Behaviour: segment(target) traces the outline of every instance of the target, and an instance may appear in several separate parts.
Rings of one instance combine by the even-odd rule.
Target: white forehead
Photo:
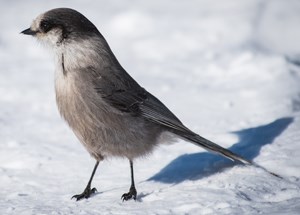
[[[40,14],[38,17],[33,20],[31,26],[31,30],[38,30],[39,28],[40,23],[44,16],[44,14]]]

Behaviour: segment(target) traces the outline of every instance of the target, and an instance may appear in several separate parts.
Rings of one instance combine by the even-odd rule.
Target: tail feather
[[[256,167],[260,168],[272,175],[274,176],[282,179],[283,178],[279,175],[269,171],[265,168],[259,165],[240,156],[234,153],[229,150],[222,147],[206,139],[195,133],[191,132],[178,132],[177,130],[176,134],[189,141],[198,146],[202,147],[207,150],[221,155],[233,161],[237,161],[242,163],[246,165],[252,165]]]
[[[185,139],[197,145],[202,147],[207,150],[221,155],[233,161],[237,161],[248,165],[252,165],[254,164],[250,161],[234,153],[229,150],[222,147],[202,137],[198,135],[193,133],[194,134],[183,133],[185,134],[179,135],[181,136]]]

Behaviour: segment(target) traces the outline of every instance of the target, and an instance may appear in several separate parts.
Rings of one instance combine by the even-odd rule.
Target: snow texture
[[[175,0],[157,1],[118,0],[106,1],[46,1],[22,0],[8,1],[1,0],[0,39],[0,214],[164,214],[300,214],[300,27],[300,0],[201,0],[183,1]],[[54,98],[54,64],[51,54],[33,39],[20,34],[38,14],[55,7],[71,7],[83,13],[95,24],[106,38],[123,66],[139,83],[165,103],[188,127],[205,137],[248,158],[283,177],[279,179],[258,168],[238,165],[186,142],[182,141],[169,145],[162,145],[149,157],[135,161],[135,175],[138,194],[137,201],[122,202],[120,196],[129,190],[130,182],[129,162],[115,158],[101,162],[92,184],[99,190],[92,198],[76,202],[71,196],[82,192],[92,171],[94,162],[58,114]]]

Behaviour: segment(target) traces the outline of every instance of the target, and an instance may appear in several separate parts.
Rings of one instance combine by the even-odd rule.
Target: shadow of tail
[[[217,155],[207,152],[200,152],[202,153],[187,154],[179,156],[162,169],[148,180],[156,181],[166,183],[179,183],[185,180],[197,180],[223,170],[228,167],[235,165],[236,163]],[[272,143],[276,137],[280,135],[293,121],[293,117],[279,118],[273,122],[266,125],[256,127],[242,130],[233,133],[239,136],[239,142],[230,147],[229,150],[240,155],[248,160],[252,160],[259,155],[261,148],[265,145]]]

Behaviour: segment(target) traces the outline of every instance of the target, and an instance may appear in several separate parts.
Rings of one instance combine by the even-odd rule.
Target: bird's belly
[[[70,118],[65,116],[66,120],[80,141],[91,155],[97,159],[109,156],[113,156],[126,157],[130,159],[148,154],[151,152],[157,141],[158,132],[154,129],[146,126],[145,123],[138,120],[127,118],[122,115],[110,112],[104,112],[103,110],[91,111],[80,108],[80,112],[75,110]],[[145,130],[148,132],[140,132]]]

